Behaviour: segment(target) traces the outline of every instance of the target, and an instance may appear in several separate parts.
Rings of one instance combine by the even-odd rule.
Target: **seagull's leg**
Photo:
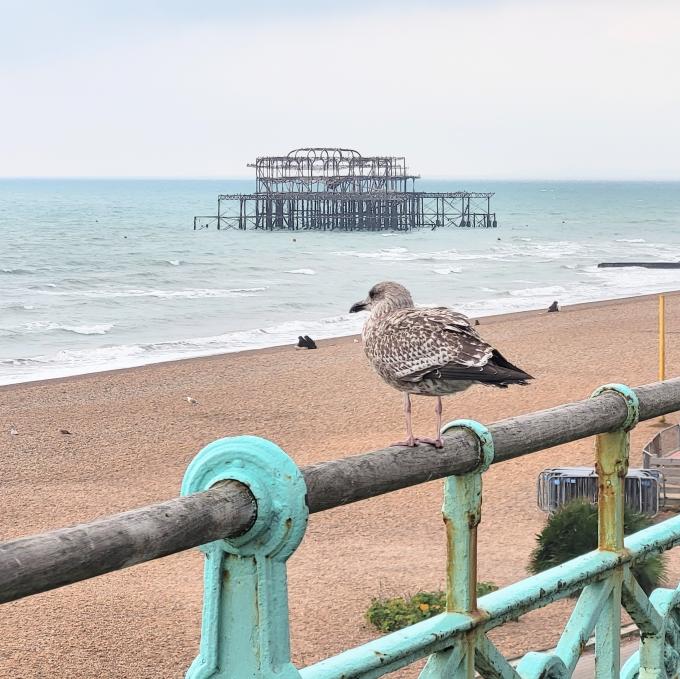
[[[390,446],[401,446],[414,447],[417,445],[417,441],[414,437],[412,432],[411,405],[410,394],[407,392],[404,393],[404,410],[406,422],[407,436],[407,440],[393,443]]]
[[[436,415],[437,427],[436,431],[437,437],[433,439],[429,438],[417,438],[416,443],[425,443],[431,445],[437,448],[443,448],[443,439],[441,435],[443,409],[441,396],[437,396],[437,401],[435,409]]]
[[[437,402],[435,410],[436,414],[436,435],[437,447],[443,447],[443,439],[441,434],[442,426],[442,419],[443,409],[442,400],[441,396],[437,396]]]

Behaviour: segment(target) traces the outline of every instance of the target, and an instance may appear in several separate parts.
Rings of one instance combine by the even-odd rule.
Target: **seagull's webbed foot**
[[[436,439],[424,437],[418,437],[415,439],[416,445],[420,443],[427,444],[439,449],[443,448],[444,444],[442,437]]]
[[[405,441],[400,441],[389,444],[389,447],[416,447],[421,439],[417,439],[411,436]]]

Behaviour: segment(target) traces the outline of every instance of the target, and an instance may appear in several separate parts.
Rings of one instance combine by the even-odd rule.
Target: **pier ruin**
[[[362,156],[357,150],[337,148],[300,148],[281,156],[260,157],[247,166],[256,169],[256,190],[249,194],[219,194],[216,215],[194,217],[194,229],[209,228],[212,224],[218,229],[260,230],[383,231],[407,231],[423,228],[455,227],[470,228],[497,228],[496,214],[490,210],[493,193],[464,191],[446,192],[417,191],[415,184],[420,175],[411,173],[403,156]]]

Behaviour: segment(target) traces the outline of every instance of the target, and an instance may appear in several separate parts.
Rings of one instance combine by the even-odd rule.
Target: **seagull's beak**
[[[366,301],[362,301],[354,304],[352,306],[349,311],[349,313],[356,313],[358,312],[366,309],[367,305]]]

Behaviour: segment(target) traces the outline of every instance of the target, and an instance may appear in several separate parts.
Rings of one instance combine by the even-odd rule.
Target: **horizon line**
[[[94,175],[90,176],[78,175],[20,175],[16,176],[0,175],[0,181],[56,180],[103,181],[101,180],[131,181],[255,181],[255,177],[238,175],[212,176],[153,175]],[[576,177],[572,176],[560,177],[551,176],[547,177],[488,177],[470,176],[466,177],[441,175],[421,175],[420,180],[463,181],[516,182],[623,182],[676,183],[680,182],[680,177],[614,177],[610,176],[594,177]]]

